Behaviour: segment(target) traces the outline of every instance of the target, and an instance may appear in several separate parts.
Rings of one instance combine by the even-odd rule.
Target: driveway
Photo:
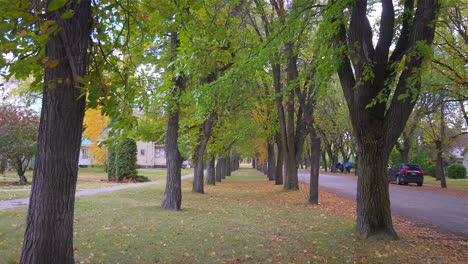
[[[75,196],[79,196],[88,195],[99,193],[110,192],[129,188],[133,188],[148,185],[162,183],[166,182],[166,180],[158,180],[154,181],[142,183],[128,184],[120,186],[107,187],[101,188],[91,189],[87,189],[80,191],[76,192]],[[29,204],[29,197],[27,198],[21,198],[17,199],[7,200],[0,201],[0,210],[3,209],[13,208],[15,207],[27,205]],[[181,177],[183,179],[193,177],[193,174],[189,174]]]
[[[468,238],[468,198],[449,195],[418,190],[418,187],[410,188],[404,188],[391,184],[389,188],[392,212],[398,215],[417,220],[433,225],[445,230],[461,234]],[[353,178],[324,174],[320,173],[319,185],[328,191],[350,200],[355,200],[356,196],[357,180]],[[310,173],[307,171],[300,171],[299,176],[300,182],[309,183]]]

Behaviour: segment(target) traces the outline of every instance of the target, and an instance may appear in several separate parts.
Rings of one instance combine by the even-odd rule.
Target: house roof
[[[92,145],[92,141],[91,141],[84,137],[82,137],[81,146],[88,146]]]

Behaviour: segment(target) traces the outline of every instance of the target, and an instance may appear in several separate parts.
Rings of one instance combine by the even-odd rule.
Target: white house
[[[140,168],[166,168],[165,146],[156,144],[153,142],[147,142],[137,141],[137,166]],[[79,167],[85,167],[92,166],[93,164],[92,156],[89,151],[89,146],[93,143],[87,139],[83,137],[80,151],[79,162]]]
[[[143,168],[166,168],[165,146],[156,144],[153,142],[147,142],[137,141],[137,149],[138,153],[137,158],[137,163],[138,167]]]
[[[453,142],[456,142],[454,146],[449,150],[450,156],[451,156],[458,161],[457,162],[464,165],[468,172],[468,132],[463,132],[463,133],[453,138]]]
[[[89,151],[89,148],[92,143],[91,141],[83,137],[82,138],[82,139],[79,157],[79,164],[78,162],[79,167],[88,167],[93,165],[92,160],[92,156]]]

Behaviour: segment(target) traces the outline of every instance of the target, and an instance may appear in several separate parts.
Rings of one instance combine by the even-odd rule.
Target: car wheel
[[[422,186],[423,184],[423,182],[418,182],[417,184],[418,186]]]

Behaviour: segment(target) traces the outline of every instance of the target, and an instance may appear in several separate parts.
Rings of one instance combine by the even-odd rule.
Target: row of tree
[[[165,141],[168,167],[168,177],[162,207],[179,210],[181,203],[181,165],[184,154],[193,157],[195,168],[193,191],[203,193],[204,175],[203,165],[209,160],[208,172],[213,171],[213,157],[221,157],[216,166],[222,171],[231,164],[230,159],[237,151],[251,157],[258,151],[254,148],[266,143],[270,157],[282,157],[275,160],[275,180],[284,168],[283,187],[289,190],[298,190],[297,167],[304,153],[306,138],[310,137],[314,181],[318,175],[319,145],[318,135],[322,135],[325,148],[331,148],[329,156],[333,156],[341,142],[324,139],[328,134],[353,135],[359,168],[357,208],[357,225],[362,238],[381,232],[397,239],[391,217],[386,168],[391,152],[403,131],[423,88],[422,75],[429,63],[437,24],[448,24],[459,33],[444,32],[445,45],[466,36],[462,27],[455,24],[467,11],[456,7],[457,1],[442,2],[435,0],[407,0],[397,4],[390,0],[374,1],[275,1],[248,0],[236,1],[212,0],[189,1],[51,0],[43,1],[7,0],[0,15],[2,30],[6,33],[0,39],[3,55],[0,59],[1,68],[8,70],[6,77],[31,78],[30,88],[43,93],[34,178],[20,263],[73,263],[73,217],[78,158],[85,108],[98,108],[113,121],[110,130],[118,131],[122,137],[129,137],[135,127],[146,132],[141,135]],[[466,88],[465,76],[459,71],[460,60],[448,63],[444,58],[461,50],[442,52],[437,64],[458,87]],[[343,92],[346,112],[338,119],[331,120],[325,116],[333,113],[329,105],[335,105],[332,86],[339,86]],[[380,11],[380,20],[368,19],[368,12],[378,6]],[[335,132],[344,122],[349,122],[352,128],[345,133]],[[134,115],[135,107],[146,113],[142,118]],[[436,16],[448,12],[448,20]],[[316,115],[323,111],[323,119]],[[457,93],[465,94],[462,88]],[[166,136],[161,138],[161,129]]]

